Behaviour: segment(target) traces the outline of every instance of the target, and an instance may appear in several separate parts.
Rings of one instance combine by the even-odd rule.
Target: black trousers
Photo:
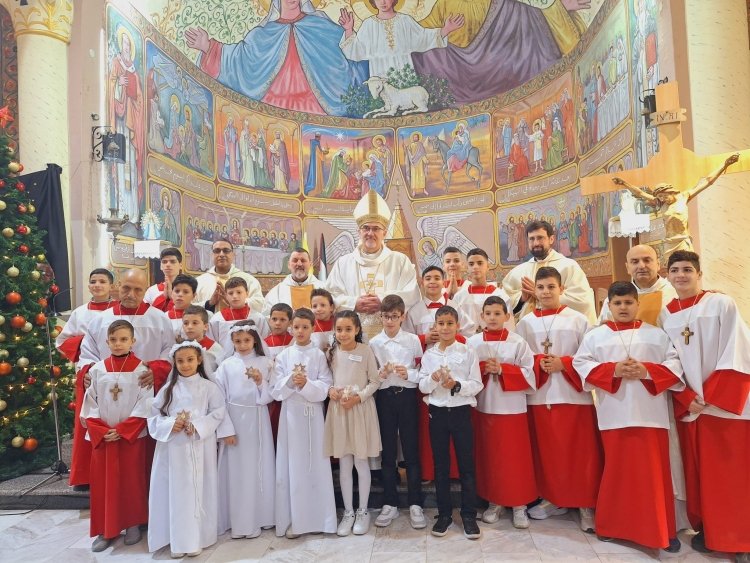
[[[476,518],[476,483],[473,445],[474,441],[470,406],[448,407],[438,407],[429,405],[429,430],[434,462],[436,494],[439,516],[451,516],[452,510],[450,487],[450,457],[449,444],[452,437],[457,460],[461,485],[461,515]]]
[[[382,446],[381,458],[382,472],[382,481],[384,492],[384,503],[398,508],[398,494],[397,441],[400,437],[402,450],[406,466],[408,501],[409,505],[422,505],[421,482],[421,474],[418,441],[418,413],[417,394],[415,388],[391,387],[377,391],[376,399]]]

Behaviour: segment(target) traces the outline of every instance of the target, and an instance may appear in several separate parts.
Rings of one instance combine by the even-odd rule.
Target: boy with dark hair
[[[534,370],[537,390],[527,397],[530,429],[538,492],[544,501],[528,510],[530,518],[541,520],[568,512],[566,507],[579,507],[580,526],[583,531],[594,533],[593,510],[596,502],[603,463],[603,455],[592,394],[583,390],[580,376],[573,367],[572,360],[590,326],[585,316],[561,303],[561,296],[565,289],[562,284],[560,273],[553,267],[541,267],[535,275],[535,296],[538,307],[520,320],[516,328],[517,334],[525,339],[534,355]]]
[[[182,319],[186,309],[190,306],[194,298],[197,287],[197,280],[193,277],[188,275],[178,274],[171,283],[170,302],[170,306],[166,311],[168,317],[172,323],[175,330],[175,337],[179,336],[182,332]]]
[[[293,314],[293,310],[291,306],[282,302],[278,302],[271,307],[268,322],[270,333],[264,340],[267,350],[267,355],[272,362],[275,362],[276,357],[293,342],[293,337],[289,330]],[[281,402],[275,400],[268,404],[268,407],[274,441],[277,439],[279,419],[281,410]]]
[[[686,479],[688,517],[694,529],[699,532],[691,541],[693,548],[703,552],[710,550],[735,553],[737,561],[750,562],[750,521],[747,517],[747,508],[750,503],[750,482],[747,477],[750,461],[750,333],[733,299],[727,295],[702,289],[702,274],[699,255],[690,251],[675,251],[668,259],[668,279],[677,292],[677,297],[662,310],[659,321],[679,354],[688,388],[674,395],[674,414],[680,439]]]
[[[581,376],[585,391],[596,391],[596,410],[604,451],[604,466],[596,505],[595,528],[598,535],[606,541],[614,538],[631,541],[651,548],[677,552],[680,548],[676,530],[673,492],[669,458],[669,416],[667,390],[680,391],[685,388],[679,358],[666,333],[661,329],[637,320],[638,292],[631,282],[615,282],[609,287],[608,298],[613,319],[587,333],[573,360],[573,367]]]
[[[538,498],[528,425],[526,398],[535,388],[533,369],[534,360],[531,350],[522,337],[503,328],[510,317],[505,301],[498,296],[490,296],[485,300],[481,315],[486,328],[482,333],[472,336],[466,344],[477,356],[484,387],[477,396],[477,406],[475,414],[475,453],[478,494],[491,503],[481,517],[486,523],[498,522],[504,507],[513,507],[512,523],[517,528],[529,528],[525,505]]]
[[[398,439],[400,442],[406,466],[409,513],[412,527],[419,529],[426,527],[426,520],[422,508],[419,445],[418,435],[417,388],[419,381],[418,364],[423,351],[417,336],[402,329],[405,307],[403,299],[397,295],[386,295],[381,303],[381,318],[384,329],[369,342],[380,366],[381,383],[376,399],[382,446],[381,460],[384,495],[384,505],[374,524],[379,527],[386,527],[399,515],[397,486],[399,479],[397,465]]]
[[[224,350],[221,345],[207,336],[209,318],[209,314],[201,305],[190,305],[184,309],[181,319],[182,325],[181,333],[184,335],[184,340],[195,340],[206,350],[203,354],[203,364],[206,374],[210,380],[214,381],[214,375],[219,363],[224,358]],[[183,336],[178,336],[176,340],[181,341]]]
[[[471,408],[477,405],[476,396],[483,388],[477,355],[467,345],[455,341],[458,330],[458,313],[453,307],[444,306],[436,311],[436,323],[440,341],[426,352],[421,361],[419,389],[428,396],[424,399],[429,404],[430,422],[430,439],[434,457],[435,482],[438,508],[438,518],[430,533],[441,538],[452,524],[452,510],[449,472],[450,468],[449,446],[452,438],[456,453],[461,484],[461,514],[465,536],[470,539],[478,539],[482,534],[476,522],[476,491],[474,457],[474,441],[471,417]]]
[[[475,248],[467,253],[468,283],[463,285],[453,298],[456,308],[462,310],[474,323],[480,330],[485,327],[481,317],[482,308],[485,301],[490,295],[499,296],[509,305],[509,299],[502,287],[487,282],[487,276],[489,269],[489,261],[488,254],[483,249]],[[512,331],[516,325],[512,315],[504,327]]]
[[[229,306],[223,309],[218,313],[213,315],[209,322],[208,335],[219,343],[225,351],[233,349],[229,330],[235,322],[242,320],[254,320],[257,331],[261,338],[265,338],[269,333],[268,324],[261,314],[251,310],[247,303],[248,293],[248,285],[245,279],[238,277],[231,277],[224,286],[224,294]]]
[[[175,278],[182,272],[182,264],[183,256],[179,249],[172,247],[164,248],[160,253],[160,269],[164,275],[164,281],[153,285],[148,288],[144,296],[144,301],[150,304],[157,309],[167,312],[173,307],[171,292]]]
[[[444,286],[449,299],[452,299],[455,294],[463,285],[465,281],[463,277],[465,266],[465,260],[462,252],[457,247],[449,246],[443,250],[443,268],[445,275]]]

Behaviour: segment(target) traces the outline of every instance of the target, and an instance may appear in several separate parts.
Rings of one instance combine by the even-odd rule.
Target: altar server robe
[[[322,351],[312,342],[304,346],[293,344],[278,355],[275,361],[275,383],[271,393],[274,399],[282,401],[282,406],[278,433],[276,465],[276,536],[283,536],[289,527],[294,534],[315,532],[334,533],[338,527],[330,461],[324,454],[324,426],[323,403],[332,384],[332,375]],[[296,387],[292,381],[292,372],[297,364],[304,367],[308,382],[301,388]]]
[[[662,330],[640,321],[616,324],[610,321],[586,334],[572,364],[582,379],[586,391],[596,390],[596,409],[605,455],[605,463],[596,508],[595,524],[598,535],[632,541],[651,548],[666,548],[671,538],[676,538],[674,502],[670,471],[668,435],[669,415],[667,390],[679,391],[685,388],[679,358],[666,333]],[[648,371],[645,379],[633,380],[614,377],[616,364],[629,357],[643,363]]]
[[[538,269],[542,267],[554,267],[560,273],[565,290],[561,297],[561,303],[566,305],[583,314],[592,326],[596,321],[594,295],[584,271],[576,261],[566,257],[552,249],[543,260],[530,259],[512,269],[503,279],[503,288],[509,297],[512,311],[518,304],[521,297],[522,278],[527,277],[533,280]],[[520,311],[518,319],[533,311],[534,305],[526,302]]]
[[[442,300],[433,302],[430,298],[424,298],[411,307],[408,312],[402,326],[403,330],[417,335],[419,337],[423,350],[426,348],[425,337],[435,323],[435,315],[437,311],[441,306],[446,305],[450,306],[457,310],[459,314],[459,334],[465,339],[470,337],[476,333],[477,324],[452,300],[445,297]]]
[[[172,552],[192,553],[216,543],[218,526],[217,518],[218,500],[216,431],[226,412],[224,397],[216,384],[197,374],[189,377],[178,376],[173,388],[173,396],[165,417],[159,410],[163,404],[166,386],[157,394],[148,423],[149,434],[157,441],[150,482],[148,543],[149,551],[153,552],[170,543]],[[195,428],[195,434],[189,436],[184,432],[171,432],[178,416],[183,410],[189,414],[189,421]]]
[[[223,394],[227,405],[227,414],[217,430],[218,439],[236,435],[237,441],[235,445],[220,444],[219,454],[219,531],[222,533],[231,528],[233,534],[250,536],[260,533],[262,527],[273,526],[275,522],[275,457],[273,437],[267,404],[273,400],[270,394],[272,362],[268,357],[256,355],[254,351],[246,355],[234,354],[222,362],[216,373],[216,382]],[[259,387],[245,370],[257,368],[261,373],[262,381]]]
[[[115,538],[126,528],[148,523],[148,485],[146,475],[146,419],[150,415],[153,398],[153,389],[139,387],[138,378],[147,370],[139,359],[132,355],[126,358],[109,358],[94,365],[89,371],[92,381],[85,394],[80,416],[81,422],[87,430],[86,438],[92,446],[90,506],[91,510],[90,533],[92,537],[102,535],[106,538]],[[111,429],[115,429],[121,438],[115,441],[104,441],[104,436]],[[111,393],[115,386],[118,391]]]
[[[534,359],[528,344],[518,335],[503,329],[499,331],[485,331],[470,338],[467,344],[475,353],[478,358],[484,387],[477,397],[477,406],[474,414],[475,424],[475,453],[478,495],[497,505],[514,507],[524,505],[536,499],[538,495],[535,478],[528,423],[526,396],[535,390],[533,369]],[[502,371],[499,375],[489,374],[486,369],[486,361],[493,358],[501,363]]]
[[[746,478],[750,460],[750,333],[735,303],[728,295],[705,291],[692,298],[671,301],[658,318],[680,355],[688,387],[683,392],[675,394],[674,411],[680,437],[686,479],[688,516],[695,529],[703,528],[707,547],[716,551],[733,552],[750,552],[750,519],[737,516],[745,513],[750,502],[750,481]],[[707,406],[699,415],[689,414],[687,408],[695,397],[702,397]],[[683,332],[686,326],[692,333],[687,344]]]
[[[603,454],[591,392],[584,391],[580,377],[572,365],[573,359],[589,326],[586,316],[564,305],[559,308],[548,310],[536,309],[521,319],[516,328],[517,334],[526,340],[534,356],[535,392],[527,396],[529,420],[539,495],[558,506],[593,508],[596,502],[603,465]],[[549,374],[542,370],[541,361],[546,357],[544,343],[548,337],[551,344],[549,354],[561,357],[563,370]]]
[[[466,282],[456,293],[452,299],[454,306],[471,320],[477,330],[485,329],[485,324],[481,317],[483,305],[487,298],[491,296],[498,296],[505,302],[509,312],[512,312],[510,300],[506,292],[500,287],[493,284],[489,284],[483,287],[476,286]],[[512,314],[510,318],[503,326],[510,331],[515,330],[515,321]]]
[[[233,345],[231,339],[230,330],[235,323],[244,320],[251,320],[255,322],[255,330],[259,335],[262,341],[270,332],[267,321],[261,314],[251,310],[250,307],[246,306],[240,309],[225,308],[218,313],[213,315],[210,320],[207,335],[220,344],[225,353],[230,355],[233,349]]]

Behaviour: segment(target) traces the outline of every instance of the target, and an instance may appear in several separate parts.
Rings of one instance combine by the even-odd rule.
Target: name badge
[[[358,355],[350,354],[347,358],[351,361],[358,362],[362,362],[363,358],[362,356]]]
[[[464,357],[460,355],[453,355],[449,357],[449,358],[452,364],[453,363],[459,365],[463,363],[464,361]]]

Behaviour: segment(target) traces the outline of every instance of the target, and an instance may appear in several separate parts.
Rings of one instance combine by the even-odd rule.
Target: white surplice
[[[554,267],[560,273],[565,290],[561,296],[561,303],[566,305],[582,313],[592,325],[596,322],[595,304],[594,295],[584,272],[575,260],[566,257],[552,248],[543,260],[531,259],[513,268],[503,279],[503,287],[510,299],[511,307],[513,311],[518,304],[521,297],[522,277],[529,277],[533,282],[536,272],[542,267]],[[520,312],[519,317],[520,318],[531,312],[532,307],[526,302]]]
[[[244,320],[252,320],[255,324],[255,330],[259,335],[262,340],[270,334],[270,329],[266,320],[263,316],[251,309],[247,315],[241,315],[231,316],[228,321],[224,315],[225,311],[233,312],[238,310],[226,309],[221,312],[213,315],[210,320],[207,335],[220,344],[226,356],[233,354],[234,347],[231,339],[230,330],[235,323]]]
[[[481,330],[487,327],[481,317],[484,302],[491,296],[496,296],[501,298],[505,302],[507,309],[511,314],[510,319],[502,326],[510,331],[515,331],[515,319],[512,313],[512,307],[508,295],[502,287],[491,284],[487,286],[496,288],[490,293],[471,293],[469,289],[472,285],[468,282],[463,284],[453,297],[454,306],[471,320],[475,327]]]
[[[429,298],[424,298],[412,306],[409,310],[401,328],[405,331],[420,336],[428,333],[435,322],[435,315],[438,309],[429,306],[432,302]],[[476,333],[477,326],[470,316],[465,313],[463,309],[456,304],[453,300],[446,298],[440,301],[440,304],[450,306],[457,310],[459,317],[459,333],[467,339]]]
[[[272,401],[270,376],[272,365],[272,359],[252,353],[243,356],[237,353],[223,361],[216,372],[216,383],[222,391],[227,405],[227,414],[217,431],[218,438],[236,436],[238,442],[234,445],[221,444],[219,452],[219,532],[223,533],[231,527],[232,535],[252,536],[260,533],[262,527],[273,526],[275,522],[275,455],[273,437],[267,404]],[[263,377],[260,387],[247,374],[246,369],[257,368]]]
[[[337,519],[330,459],[324,455],[324,426],[323,403],[332,384],[332,375],[323,352],[312,343],[301,347],[295,343],[284,350],[275,359],[275,381],[271,394],[274,399],[282,401],[282,405],[277,440],[276,475],[276,535],[283,536],[289,527],[294,534],[315,532],[334,533],[337,528]],[[304,367],[307,382],[300,390],[292,381],[292,372],[298,364]]]
[[[173,397],[167,411],[169,416],[163,416],[159,411],[169,384],[162,388],[153,403],[152,414],[148,421],[149,433],[157,442],[152,468],[150,487],[148,543],[149,551],[153,552],[169,544],[173,553],[194,553],[217,542],[217,510],[218,500],[216,431],[226,412],[224,397],[216,384],[196,374],[189,377],[178,376],[173,388]],[[183,411],[189,413],[189,421],[195,428],[195,434],[189,436],[184,432],[171,432],[177,417]]]
[[[88,328],[92,320],[103,313],[103,310],[90,309],[88,304],[76,308],[71,314],[60,333],[55,340],[55,346],[59,349],[65,341],[72,337],[84,335],[88,332]]]

